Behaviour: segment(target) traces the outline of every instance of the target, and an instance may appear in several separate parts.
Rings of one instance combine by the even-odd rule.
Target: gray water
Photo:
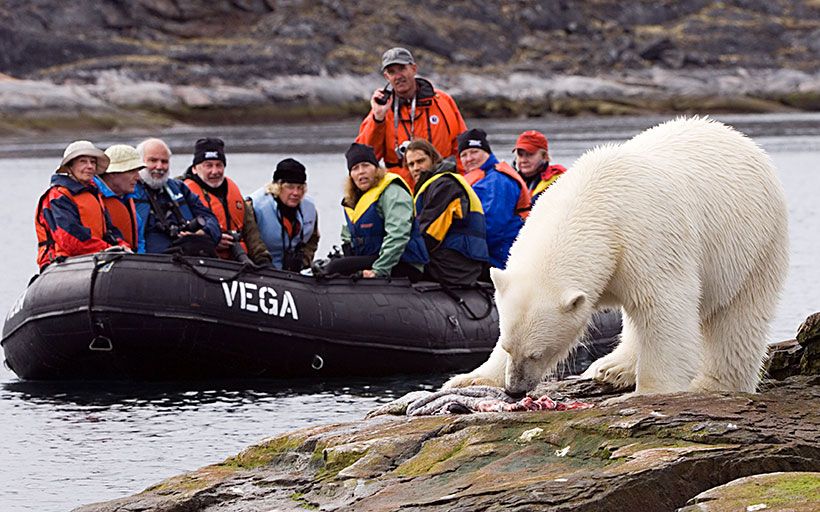
[[[82,385],[24,383],[0,367],[0,511],[57,511],[135,493],[169,476],[220,461],[269,436],[304,426],[360,419],[366,411],[409,390],[436,387],[448,376],[441,375],[373,381],[311,381],[221,382],[151,385],[90,383]],[[813,114],[717,116],[750,135],[769,152],[777,166],[788,198],[790,213],[791,270],[771,334],[771,341],[793,338],[796,327],[808,314],[820,310],[820,272],[813,257],[820,252],[817,220],[820,213],[820,114]],[[342,151],[355,135],[359,121],[329,124],[199,130],[178,129],[161,134],[173,147],[172,172],[180,175],[189,163],[194,139],[207,135],[222,136],[229,152],[227,172],[247,194],[269,179],[277,161],[291,155],[308,166],[309,193],[317,201],[322,237],[318,256],[323,256],[338,242],[342,216],[339,205],[341,185],[346,175]],[[8,310],[35,271],[35,240],[32,219],[36,203],[69,140],[45,137],[0,140],[0,159],[7,199],[0,203],[0,214],[6,234],[0,253],[6,270],[0,273],[0,313]],[[568,165],[586,149],[603,142],[621,141],[665,118],[640,117],[519,120],[499,122],[472,121],[467,124],[487,129],[495,154],[507,160],[517,133],[534,127],[548,134],[553,162]],[[136,143],[149,134],[107,135],[77,134],[105,147],[116,142]]]

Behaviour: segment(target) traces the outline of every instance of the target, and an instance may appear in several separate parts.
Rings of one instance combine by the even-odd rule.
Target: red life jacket
[[[502,161],[495,165],[495,170],[504,174],[516,181],[519,186],[519,196],[515,206],[515,213],[525,220],[528,216],[531,208],[531,195],[526,184],[519,174],[506,162]],[[485,177],[485,171],[479,168],[466,174],[464,179],[472,186]]]
[[[224,177],[227,184],[227,191],[225,204],[217,197],[203,189],[195,180],[189,178],[184,181],[185,183],[213,213],[216,217],[223,233],[230,231],[235,231],[242,233],[244,224],[245,208],[245,201],[237,185],[230,178]],[[228,249],[217,249],[218,256],[223,259],[231,259],[230,252]],[[243,240],[241,244],[246,251],[248,250]]]
[[[92,238],[103,239],[106,233],[105,225],[104,206],[100,196],[87,190],[75,195],[68,189],[62,186],[51,186],[39,199],[35,217],[35,228],[38,244],[37,264],[41,269],[58,258],[76,255],[66,251],[56,243],[48,226],[43,216],[44,203],[49,202],[60,195],[65,196],[74,202],[78,209],[81,224],[90,229]]]
[[[117,197],[104,197],[103,202],[110,216],[113,225],[119,229],[123,236],[124,240],[133,251],[136,252],[138,245],[137,220],[135,206],[133,199],[129,198],[126,205]]]

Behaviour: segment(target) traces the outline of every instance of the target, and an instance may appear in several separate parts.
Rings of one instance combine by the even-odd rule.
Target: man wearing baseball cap
[[[111,218],[113,225],[121,232],[124,240],[134,252],[138,247],[138,225],[133,193],[139,177],[139,173],[145,166],[137,151],[134,147],[123,144],[115,144],[106,149],[105,153],[111,162],[102,174],[95,176],[94,180],[102,195],[104,204]]]
[[[411,52],[404,48],[396,47],[388,50],[382,55],[381,71],[388,84],[385,88],[374,90],[370,100],[371,110],[361,125],[355,142],[372,146],[378,160],[382,160],[388,170],[402,176],[412,189],[414,183],[404,162],[404,151],[408,142],[417,139],[426,139],[434,145],[443,158],[457,155],[457,136],[466,129],[466,124],[454,100],[445,92],[435,88],[429,80],[417,76],[417,65]]]
[[[59,262],[70,256],[95,253],[115,246],[125,246],[121,233],[113,225],[102,203],[102,198],[93,178],[106,170],[109,165],[109,157],[89,141],[74,141],[66,147],[61,162],[51,180],[49,188],[39,199],[35,220],[35,228],[38,241],[37,264],[41,270],[53,262]]]
[[[548,150],[548,140],[541,132],[534,130],[529,130],[520,134],[513,150],[516,166],[532,195],[532,203],[534,204],[538,197],[567,170],[564,166],[556,164],[551,165]]]

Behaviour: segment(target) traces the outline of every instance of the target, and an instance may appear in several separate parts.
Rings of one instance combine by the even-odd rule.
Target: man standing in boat
[[[108,214],[103,205],[102,198],[93,178],[105,171],[109,164],[109,159],[104,152],[88,141],[74,141],[66,147],[61,163],[52,177],[49,188],[39,199],[35,219],[35,228],[38,241],[37,265],[42,270],[54,261],[58,262],[70,256],[94,253],[118,246],[127,247],[120,232],[114,227]]]
[[[215,247],[221,237],[220,227],[215,216],[182,181],[170,178],[170,163],[171,151],[165,142],[153,137],[142,142],[136,148],[146,166],[140,173],[140,180],[135,189],[135,202],[138,220],[139,232],[138,253],[158,253],[179,251],[191,255],[216,256]]]
[[[272,258],[272,266],[279,270],[300,271],[310,266],[319,244],[318,216],[316,206],[312,198],[306,196],[307,188],[306,170],[303,164],[292,158],[286,158],[278,163],[270,183],[252,193],[248,200],[258,226],[259,232]]]
[[[251,208],[247,207],[246,203],[238,187],[233,180],[225,176],[226,160],[223,140],[216,138],[203,138],[196,141],[192,165],[188,167],[183,177],[185,184],[215,216],[221,229],[221,237],[215,250],[221,259],[244,260],[244,254],[256,264],[267,266],[271,264],[271,257],[262,240]]]
[[[104,205],[110,216],[113,224],[122,234],[124,240],[134,252],[138,248],[138,230],[136,212],[133,193],[139,177],[139,171],[145,167],[136,149],[129,145],[117,144],[109,147],[104,151],[110,160],[110,164],[103,174],[94,177],[94,181],[102,194]]]
[[[373,147],[377,158],[384,161],[384,165],[389,171],[400,175],[412,188],[414,183],[404,161],[404,153],[410,140],[425,139],[432,143],[443,157],[458,156],[457,136],[467,128],[463,118],[453,98],[443,91],[435,88],[429,80],[416,76],[417,66],[411,52],[404,48],[397,47],[387,50],[382,57],[382,74],[389,83],[385,88],[374,91],[370,99],[371,110],[361,124],[356,142]]]

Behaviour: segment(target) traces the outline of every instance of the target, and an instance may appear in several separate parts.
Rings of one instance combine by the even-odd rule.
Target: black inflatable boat
[[[487,358],[498,336],[498,321],[490,287],[446,290],[434,283],[412,284],[405,280],[352,280],[348,278],[322,279],[269,269],[254,270],[235,262],[164,255],[98,254],[73,258],[51,266],[26,289],[9,312],[4,325],[2,341],[7,366],[21,378],[35,380],[65,380],[90,379],[143,380],[333,376],[382,376],[390,374],[448,372],[472,369]],[[607,314],[596,319],[590,346],[607,351],[620,330],[620,317]]]

